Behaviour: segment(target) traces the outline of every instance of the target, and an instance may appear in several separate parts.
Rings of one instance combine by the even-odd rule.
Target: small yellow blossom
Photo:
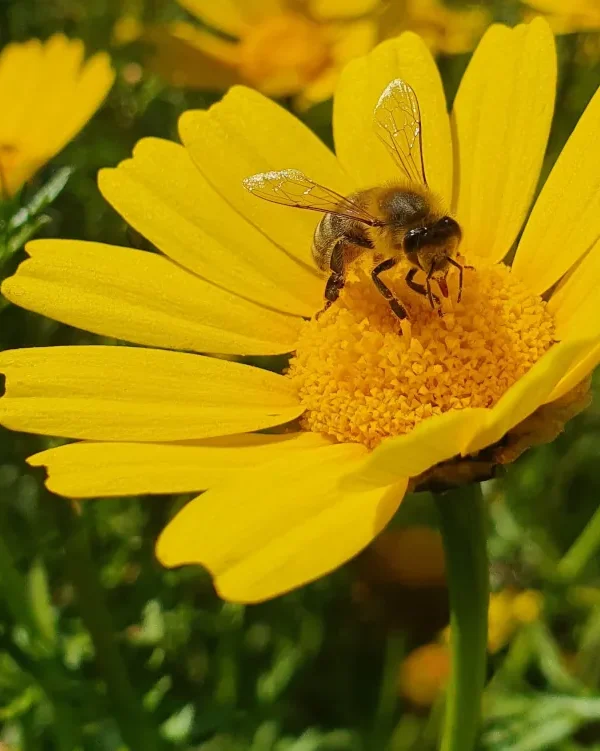
[[[181,4],[201,21],[222,35],[182,22],[149,31],[147,37],[155,49],[152,66],[174,85],[197,88],[219,88],[236,82],[250,85],[271,96],[296,96],[296,106],[305,107],[331,97],[341,68],[351,59],[367,53],[377,42],[395,36],[408,28],[420,33],[433,52],[455,53],[471,50],[490,21],[488,13],[480,9],[457,11],[448,9],[438,0],[413,0],[391,3],[380,0],[303,0],[272,0],[266,3],[231,0],[217,5],[211,0],[180,0]]]
[[[407,656],[400,666],[399,679],[400,695],[419,707],[430,707],[446,687],[450,672],[450,655],[448,642],[452,635],[448,626],[442,633],[440,641],[429,643],[414,650]],[[521,626],[539,619],[543,602],[543,594],[535,590],[516,591],[506,589],[491,594],[488,610],[488,652],[494,653],[505,647]]]
[[[518,622],[524,624],[533,622],[539,619],[543,608],[543,597],[542,593],[536,590],[526,590],[516,594],[512,605],[512,609],[514,616]]]
[[[600,320],[596,293],[600,277],[600,90],[588,105],[531,210],[551,123],[556,85],[555,41],[545,20],[511,29],[496,24],[486,32],[463,77],[449,120],[440,74],[425,43],[412,32],[386,42],[347,66],[337,87],[334,116],[336,156],[294,116],[254,90],[238,86],[210,110],[185,113],[180,120],[181,144],[145,138],[127,161],[100,174],[100,188],[109,202],[163,254],[69,240],[41,240],[28,244],[29,258],[1,288],[10,301],[76,327],[143,346],[55,347],[0,353],[0,371],[6,375],[6,393],[0,401],[0,422],[8,428],[80,440],[31,457],[30,464],[47,466],[49,489],[72,498],[206,490],[175,515],[158,540],[157,555],[165,565],[202,564],[209,569],[223,598],[246,602],[262,601],[322,576],[362,551],[390,521],[410,484],[472,480],[474,468],[511,460],[529,445],[550,438],[586,402],[586,379],[600,359]],[[311,263],[311,242],[319,216],[259,200],[244,188],[243,180],[258,172],[295,168],[343,195],[399,178],[397,166],[372,130],[373,110],[383,90],[396,77],[410,82],[419,100],[423,127],[423,158],[429,185],[461,224],[466,272],[462,302],[457,302],[456,275],[448,278],[451,295],[442,301],[443,316],[434,315],[404,287],[402,270],[391,270],[386,278],[412,313],[412,333],[405,333],[357,266],[337,302],[322,316],[324,282]],[[205,354],[245,356],[291,353],[290,367],[283,375]],[[503,262],[518,237],[519,242],[510,267]]]
[[[418,707],[426,708],[431,706],[444,690],[448,682],[450,674],[450,653],[447,645],[443,643],[430,643],[415,649],[405,658],[400,667],[398,684],[400,695]]]
[[[112,35],[112,43],[117,46],[126,45],[141,38],[144,32],[144,26],[138,15],[134,13],[130,13],[122,16],[117,20],[113,28]]]
[[[540,618],[543,605],[543,594],[536,590],[529,590],[519,591],[508,588],[490,594],[488,610],[488,636],[487,647],[489,652],[493,654],[507,645],[521,626],[534,622]],[[442,633],[443,642],[447,643],[451,637],[449,625]]]
[[[107,55],[99,52],[84,63],[84,48],[81,40],[70,40],[58,33],[44,43],[36,39],[7,45],[0,54],[0,96],[3,106],[0,122],[0,197],[10,197],[77,134],[99,107],[113,83],[114,75]]]

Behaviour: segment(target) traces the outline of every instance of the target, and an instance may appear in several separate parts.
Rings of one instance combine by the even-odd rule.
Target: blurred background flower
[[[333,93],[339,72],[348,61],[369,51],[380,41],[393,37],[405,30],[414,30],[424,38],[434,53],[455,54],[472,49],[491,18],[483,8],[463,10],[448,9],[438,0],[391,2],[387,0],[362,0],[351,2],[339,0],[272,0],[268,2],[237,0],[216,4],[208,0],[180,0],[182,6],[197,18],[201,25],[179,22],[149,30],[143,37],[155,50],[150,65],[173,85],[194,88],[222,89],[235,83],[246,83],[273,97],[293,97],[295,105],[301,109],[329,98]]]
[[[71,40],[58,33],[43,43],[36,39],[21,44],[13,43],[6,46],[0,56],[0,98],[4,103],[0,120],[0,195],[5,199],[13,196],[41,167],[61,150],[83,127],[102,103],[113,83],[114,75],[108,55],[100,53],[85,61],[83,41]]]

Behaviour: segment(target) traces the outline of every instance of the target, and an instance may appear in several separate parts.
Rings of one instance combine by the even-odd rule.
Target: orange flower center
[[[360,263],[350,270],[347,283],[338,301],[320,317],[305,324],[287,374],[295,384],[301,403],[307,408],[301,420],[305,429],[345,441],[359,442],[371,448],[387,437],[407,433],[426,417],[468,407],[491,407],[547,351],[554,341],[554,323],[544,301],[510,273],[510,269],[502,264],[491,266],[481,262],[475,270],[465,269],[462,301],[457,303],[458,285],[456,272],[448,276],[449,297],[441,300],[441,316],[431,308],[426,298],[408,288],[405,282],[407,266],[401,265],[381,276],[408,311],[411,324],[403,327],[371,281],[368,268]]]
[[[273,96],[284,96],[296,93],[328,67],[330,60],[329,44],[322,27],[299,14],[293,13],[286,13],[266,19],[249,30],[240,43],[240,65],[242,74],[248,82]]]

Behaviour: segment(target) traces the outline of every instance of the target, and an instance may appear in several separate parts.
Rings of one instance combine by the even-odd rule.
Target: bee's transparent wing
[[[395,79],[386,88],[382,94],[374,110],[374,121],[375,131],[387,148],[392,157],[405,174],[409,180],[427,186],[422,149],[422,132],[420,111],[418,101],[414,91],[403,79]]]
[[[371,226],[377,226],[383,223],[365,210],[356,202],[314,182],[299,170],[289,169],[256,174],[244,179],[243,184],[251,193],[265,200],[285,206],[300,208],[326,213],[332,213],[352,219]]]

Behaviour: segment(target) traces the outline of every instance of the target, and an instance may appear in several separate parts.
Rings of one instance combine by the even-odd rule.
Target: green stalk
[[[436,502],[440,517],[440,527],[444,545],[451,614],[451,641],[452,671],[447,695],[445,719],[440,751],[474,751],[480,723],[482,695],[486,671],[487,621],[489,590],[489,578],[486,548],[487,524],[487,508],[478,483],[436,496]]]
[[[560,578],[566,581],[572,581],[578,578],[583,572],[588,564],[597,554],[600,547],[600,508],[598,508],[582,532],[569,549],[557,565],[557,572]]]
[[[406,651],[406,638],[403,632],[393,631],[387,636],[378,701],[375,713],[371,749],[382,749],[386,747],[387,742],[391,735],[398,703],[397,686],[399,665],[401,664]]]
[[[87,531],[69,503],[53,496],[47,500],[53,504],[64,539],[65,558],[68,563],[68,572],[76,593],[79,612],[93,642],[97,666],[105,681],[114,716],[124,741],[131,751],[159,751],[163,745],[157,730],[153,725],[133,687],[115,639],[112,621],[90,552]]]

